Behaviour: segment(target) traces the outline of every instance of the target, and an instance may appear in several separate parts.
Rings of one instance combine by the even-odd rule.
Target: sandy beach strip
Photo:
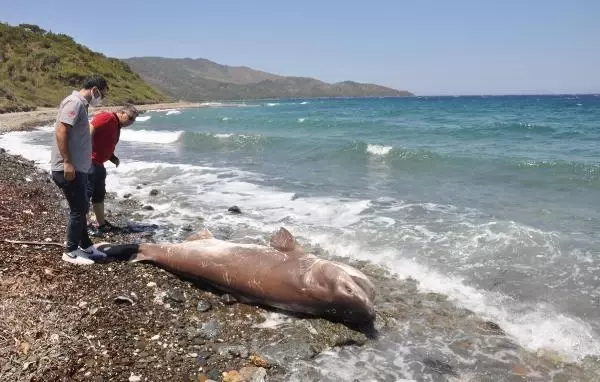
[[[26,130],[54,122],[56,118],[58,106],[55,108],[47,108],[39,107],[37,110],[24,112],[6,113],[0,114],[0,134],[12,131]],[[193,108],[214,107],[221,104],[205,103],[175,102],[177,103],[169,103],[149,104],[135,105],[135,107],[141,111],[172,109]],[[105,106],[107,107],[90,108],[90,115],[102,110],[116,111],[121,106]],[[224,106],[228,104],[222,104]]]

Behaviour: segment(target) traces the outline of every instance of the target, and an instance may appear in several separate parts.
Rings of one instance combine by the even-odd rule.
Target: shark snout
[[[344,304],[345,320],[351,322],[367,322],[375,320],[375,311],[372,299],[371,298],[372,292],[369,290],[365,290],[350,277],[348,277],[341,281],[337,286],[339,299]]]

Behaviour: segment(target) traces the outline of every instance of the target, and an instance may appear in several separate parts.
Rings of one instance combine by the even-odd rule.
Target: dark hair
[[[91,88],[96,87],[100,90],[108,90],[108,84],[105,78],[99,75],[92,75],[85,78],[83,84],[83,88],[86,89],[93,89]]]

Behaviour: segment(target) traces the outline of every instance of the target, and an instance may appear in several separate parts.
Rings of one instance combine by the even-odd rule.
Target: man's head
[[[120,123],[121,127],[125,127],[129,126],[135,122],[135,120],[139,114],[139,111],[132,105],[125,105],[116,113]]]
[[[109,87],[107,82],[105,78],[99,75],[93,75],[85,78],[81,92],[84,97],[89,101],[91,106],[99,106],[102,100],[106,98],[108,94]]]

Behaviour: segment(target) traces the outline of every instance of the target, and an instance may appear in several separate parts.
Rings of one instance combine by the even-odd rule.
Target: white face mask
[[[102,98],[100,94],[100,96],[96,96],[94,90],[91,91],[91,96],[90,105],[93,106],[100,106],[102,102]],[[96,92],[100,93],[99,91]]]

